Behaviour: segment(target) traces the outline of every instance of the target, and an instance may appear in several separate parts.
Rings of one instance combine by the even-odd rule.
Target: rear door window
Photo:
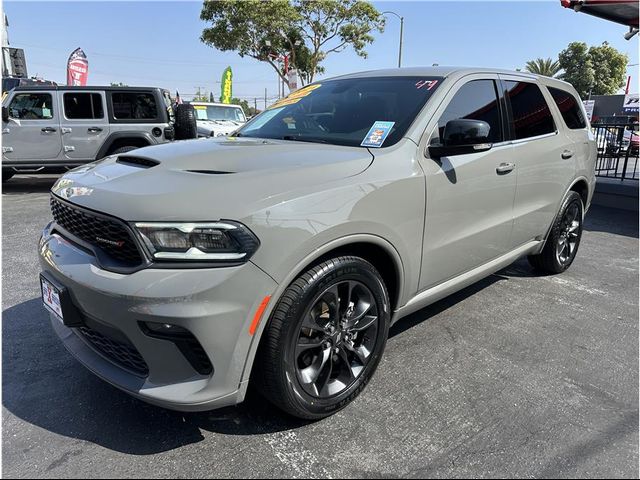
[[[25,120],[45,120],[53,118],[53,102],[51,94],[37,93],[20,93],[13,97],[9,106],[9,115],[11,118]]]
[[[492,143],[497,143],[503,140],[500,108],[494,80],[486,80],[473,80],[464,85],[456,92],[440,118],[438,122],[438,136],[442,139],[446,123],[451,120],[460,119],[480,120],[488,123],[490,127],[489,140]],[[438,142],[439,140],[432,138],[431,142]]]
[[[154,95],[146,92],[111,92],[111,99],[114,118],[120,120],[144,120],[157,119],[159,116],[158,108]]]
[[[586,128],[586,122],[579,102],[574,95],[564,90],[550,87],[548,89],[552,96],[562,116],[564,121],[569,129],[581,129]]]
[[[509,101],[512,114],[512,126],[514,131],[515,139],[522,139],[534,137],[555,132],[556,128],[550,109],[538,85],[534,83],[521,81],[506,81],[506,95]]]
[[[101,94],[97,93],[71,92],[63,93],[63,100],[65,116],[68,119],[99,119],[104,118],[104,114]]]

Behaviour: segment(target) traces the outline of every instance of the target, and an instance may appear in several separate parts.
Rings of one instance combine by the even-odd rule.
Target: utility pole
[[[257,99],[258,98],[254,97],[254,116],[255,114],[256,112],[257,114]]]

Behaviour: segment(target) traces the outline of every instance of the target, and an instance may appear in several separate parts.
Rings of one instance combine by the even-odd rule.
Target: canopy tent
[[[639,5],[638,0],[561,0],[561,5],[566,8],[570,8],[578,12],[584,13],[617,23],[628,26],[630,30],[624,37],[628,40],[638,33]]]

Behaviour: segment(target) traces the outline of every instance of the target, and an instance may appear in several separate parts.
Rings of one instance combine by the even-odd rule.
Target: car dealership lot
[[[413,314],[392,328],[385,356],[371,384],[349,408],[318,423],[306,423],[285,416],[254,395],[243,405],[214,412],[183,414],[148,406],[104,383],[71,359],[53,333],[39,297],[36,245],[39,232],[49,219],[48,192],[54,178],[16,177],[3,187],[3,475],[14,477],[116,476],[187,477],[365,476],[370,477],[557,477],[638,477],[638,215],[594,207],[588,216],[580,252],[572,268],[560,276],[536,276],[524,260],[439,303]]]

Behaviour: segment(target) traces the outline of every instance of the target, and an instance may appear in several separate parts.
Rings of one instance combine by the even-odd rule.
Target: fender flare
[[[149,132],[135,131],[130,132],[124,131],[112,133],[107,137],[96,155],[96,159],[100,159],[106,156],[112,146],[117,140],[130,138],[140,140],[144,140],[149,145],[153,145],[157,143],[154,137]]]
[[[304,268],[333,250],[345,246],[356,243],[371,243],[383,248],[393,258],[397,272],[398,292],[398,298],[402,298],[402,293],[405,283],[405,273],[403,263],[399,253],[392,244],[380,236],[369,234],[352,234],[332,240],[298,261],[296,265],[277,287],[273,293],[267,307],[262,313],[262,318],[253,337],[247,354],[239,388],[242,398],[246,391],[259,344],[263,333],[275,308],[288,286],[303,272]]]

